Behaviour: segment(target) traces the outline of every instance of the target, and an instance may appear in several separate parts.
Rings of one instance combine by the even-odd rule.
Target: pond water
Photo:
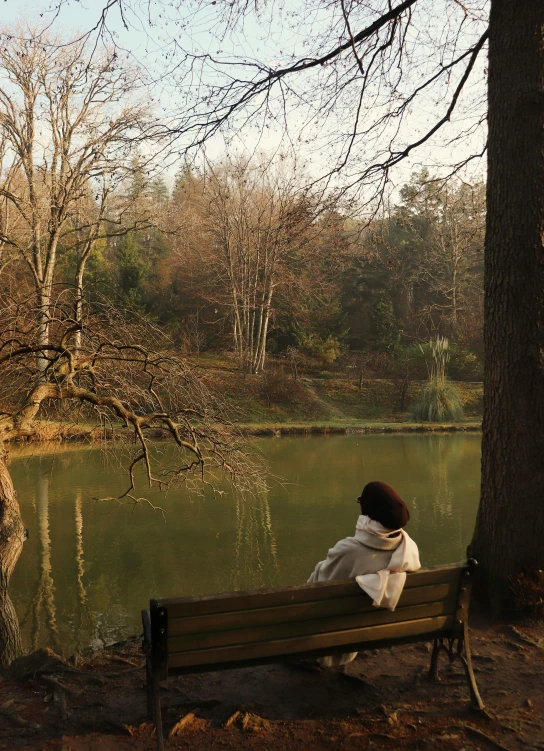
[[[283,484],[273,483],[265,495],[245,500],[230,494],[191,499],[181,488],[158,499],[167,519],[146,504],[133,509],[110,502],[95,503],[92,498],[115,495],[126,488],[126,477],[114,449],[105,456],[100,450],[58,448],[54,454],[13,457],[12,471],[29,537],[12,578],[11,594],[19,616],[26,650],[46,645],[66,655],[81,647],[109,643],[140,631],[140,609],[148,607],[149,597],[178,596],[303,583],[336,540],[353,533],[358,511],[356,500],[366,482],[378,479],[389,482],[401,493],[410,508],[411,520],[407,528],[418,544],[423,566],[462,560],[474,526],[479,490],[480,466],[480,434],[422,434],[418,435],[370,435],[268,439],[256,441],[268,460],[273,474],[287,480]]]

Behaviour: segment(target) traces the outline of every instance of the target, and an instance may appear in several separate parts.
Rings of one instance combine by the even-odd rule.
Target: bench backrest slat
[[[357,595],[361,591],[354,579],[345,581],[329,582],[282,588],[264,589],[241,592],[207,595],[194,597],[156,599],[157,608],[164,606],[168,609],[169,619],[174,618],[225,612],[300,603],[318,599],[324,600]],[[405,590],[416,587],[453,581],[458,582],[462,571],[467,567],[462,564],[453,564],[427,569],[407,575]]]
[[[306,602],[257,608],[246,608],[218,613],[180,617],[172,617],[172,612],[169,607],[168,630],[169,638],[183,636],[197,635],[202,636],[210,632],[219,632],[244,628],[250,625],[254,627],[288,623],[322,618],[327,619],[341,615],[356,614],[360,617],[366,613],[376,614],[377,610],[370,599],[366,597],[357,584],[357,590],[350,596],[324,599],[319,597],[319,590],[314,590],[314,599]],[[404,590],[396,610],[409,606],[447,600],[456,601],[459,585],[458,581],[410,588]]]

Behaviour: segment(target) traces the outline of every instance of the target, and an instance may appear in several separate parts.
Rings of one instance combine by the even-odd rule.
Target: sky
[[[194,106],[202,92],[232,70],[246,76],[245,67],[211,66],[193,75],[184,61],[183,50],[212,54],[215,59],[265,59],[271,66],[289,59],[289,53],[304,54],[301,32],[326,48],[332,39],[331,18],[338,25],[338,16],[330,15],[326,5],[316,0],[274,0],[266,6],[261,16],[249,15],[243,25],[224,33],[212,1],[207,6],[197,0],[184,0],[179,10],[170,8],[170,22],[164,17],[172,4],[151,0],[154,24],[150,27],[144,13],[132,14],[127,11],[128,30],[123,26],[117,5],[108,14],[108,32],[128,62],[142,66],[142,79],[150,80],[157,114],[174,126]],[[218,159],[227,151],[234,152],[245,150],[284,154],[292,144],[301,154],[301,160],[310,176],[319,176],[338,159],[338,145],[348,132],[357,103],[355,93],[346,88],[343,104],[325,118],[316,115],[323,104],[328,72],[323,70],[318,81],[304,75],[292,84],[297,93],[287,111],[288,139],[279,116],[244,124],[244,117],[231,119],[232,128],[220,136],[214,136],[206,145],[207,158]],[[451,0],[419,0],[431,9],[421,23],[414,22],[410,51],[415,83],[436,64],[427,53],[433,44],[436,49],[443,43],[445,56],[456,42],[445,39],[457,20],[454,16],[459,6]],[[433,174],[439,172],[441,165],[448,165],[480,150],[485,139],[485,123],[467,137],[455,139],[455,129],[449,125],[450,146],[444,146],[444,138],[436,138],[431,146],[419,149],[414,159],[401,164],[392,175],[393,194],[412,172],[427,166]],[[407,110],[404,138],[413,139],[424,133],[443,110],[457,80],[453,74],[447,86],[432,90],[411,109]],[[69,35],[75,30],[88,31],[98,22],[105,0],[63,0],[60,12],[54,16],[52,27],[58,33]],[[52,19],[51,6],[58,4],[49,0],[5,0],[2,4],[2,22],[9,25],[19,18],[30,19],[40,25]],[[473,122],[484,99],[484,56],[471,82],[465,110],[460,111],[455,126],[459,132]],[[332,184],[337,185],[354,180],[377,143],[368,135],[355,141],[347,166]],[[181,139],[165,165],[165,174],[171,180],[187,142]],[[384,106],[384,94],[375,89],[369,113],[375,118]],[[473,179],[483,175],[486,163],[480,160],[472,163],[464,176]],[[465,24],[467,38],[474,38],[482,24]],[[485,0],[468,0],[478,12],[485,15]],[[278,115],[278,100],[271,99],[272,114]],[[379,135],[385,142],[392,131],[385,131]],[[398,95],[391,85],[390,97]],[[309,41],[308,56],[314,52]]]

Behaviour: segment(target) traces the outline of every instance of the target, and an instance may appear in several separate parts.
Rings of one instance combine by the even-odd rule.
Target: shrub
[[[459,421],[463,419],[464,413],[460,400],[454,385],[448,382],[440,383],[431,380],[423,389],[420,394],[417,402],[413,409],[412,414],[414,420],[419,421],[437,422],[452,421]]]
[[[399,346],[396,351],[394,356],[391,360],[390,367],[390,374],[393,385],[398,395],[398,409],[402,412],[404,411],[406,402],[412,381],[424,377],[425,369],[425,357],[422,348],[416,345]]]
[[[340,341],[336,336],[329,335],[325,340],[316,334],[312,334],[301,339],[301,347],[310,355],[318,358],[323,366],[332,365],[342,353],[342,345]]]
[[[449,343],[448,348],[448,356],[447,368],[449,376],[452,380],[467,381],[481,381],[483,378],[483,365],[479,358],[471,351],[467,348],[455,343]],[[431,348],[434,343],[432,339],[429,344],[417,345],[420,352],[420,359],[423,364],[432,357]]]
[[[429,353],[426,358],[429,378],[428,382],[421,392],[412,413],[413,418],[418,421],[440,422],[447,421],[460,421],[464,415],[462,406],[455,386],[448,381],[446,377],[447,366],[450,358],[447,338],[438,336],[429,342]]]
[[[262,373],[259,383],[259,395],[262,400],[266,402],[268,408],[275,406],[279,406],[290,407],[296,404],[300,404],[307,400],[306,393],[303,387],[296,381],[287,377],[281,369],[276,367],[270,367]]]

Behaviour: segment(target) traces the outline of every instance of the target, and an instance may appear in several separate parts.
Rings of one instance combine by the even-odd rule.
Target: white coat
[[[326,559],[318,563],[307,582],[315,582],[356,578],[358,583],[374,600],[375,605],[394,609],[402,591],[407,571],[417,571],[420,567],[419,556],[417,546],[404,530],[391,531],[363,514],[358,519],[354,536],[342,539],[329,551]],[[355,659],[357,652],[321,658],[321,664],[325,666],[343,665]]]

